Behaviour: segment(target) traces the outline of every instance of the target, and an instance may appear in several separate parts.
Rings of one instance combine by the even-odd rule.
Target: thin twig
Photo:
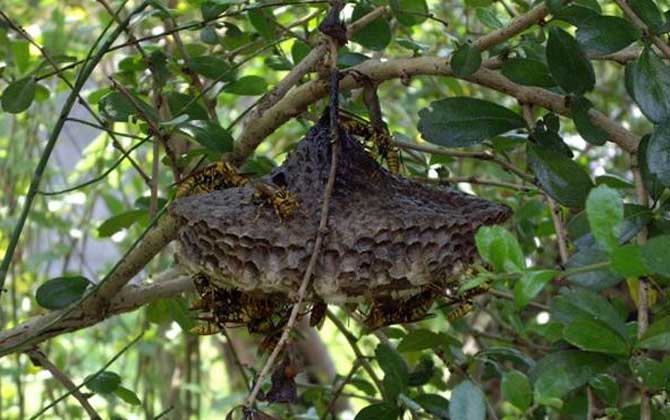
[[[523,185],[494,180],[482,179],[472,176],[465,176],[461,177],[434,178],[416,177],[412,177],[413,180],[420,182],[435,184],[449,184],[466,183],[491,186],[511,189],[524,192],[534,191],[538,188]]]
[[[30,359],[35,366],[43,367],[49,371],[55,379],[59,381],[70,393],[73,397],[77,399],[81,405],[88,414],[91,419],[99,420],[103,419],[97,413],[88,400],[80,391],[68,376],[66,375],[51,362],[42,351],[37,348],[35,348],[27,352]]]
[[[246,388],[249,393],[251,390],[250,382],[246,371],[243,366],[240,358],[229,333],[226,327],[222,328],[222,333],[226,339],[226,343],[230,350],[233,360],[237,367],[243,379]]]
[[[548,195],[545,195],[549,207],[552,220],[557,238],[557,244],[561,266],[565,267],[569,258],[567,246],[567,230],[561,216],[560,208],[554,199]]]
[[[339,385],[333,393],[331,398],[329,402],[320,419],[321,420],[326,420],[328,416],[333,409],[338,399],[343,391],[345,387],[351,380],[356,372],[359,368],[361,364],[358,358],[353,363],[351,368],[347,376],[343,379]]]
[[[263,380],[268,374],[276,359],[288,340],[297,318],[319,256],[324,237],[326,234],[331,196],[334,188],[339,156],[339,138],[337,118],[333,124],[333,114],[337,115],[338,106],[337,101],[337,90],[339,78],[339,73],[335,65],[332,71],[332,88],[334,92],[332,96],[330,130],[331,128],[331,165],[327,182],[323,194],[320,221],[313,250],[298,293],[297,301],[293,306],[288,321],[284,327],[279,340],[256,379],[253,389],[244,402],[244,407],[251,407],[255,401],[257,395],[262,385]],[[336,64],[336,54],[333,58]]]
[[[661,39],[652,33],[649,28],[637,15],[630,7],[627,2],[627,0],[615,0],[615,1],[619,7],[633,24],[642,30],[642,31],[651,41],[663,54],[666,58],[670,58],[670,46]]]

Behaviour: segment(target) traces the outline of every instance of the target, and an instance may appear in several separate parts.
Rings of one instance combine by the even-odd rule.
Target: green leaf
[[[650,174],[655,175],[656,179],[666,186],[670,186],[670,120],[657,126],[655,131],[650,137],[646,152],[646,160]]]
[[[587,54],[602,55],[610,54],[625,48],[640,38],[641,33],[635,26],[626,20],[618,17],[600,15],[587,19],[580,24],[576,33],[577,40]]]
[[[230,133],[216,123],[208,120],[195,122],[183,126],[182,129],[190,133],[191,137],[197,142],[207,149],[217,153],[225,153],[231,151],[233,146],[233,139]]]
[[[29,108],[35,97],[36,89],[36,79],[31,76],[13,82],[8,85],[3,92],[0,100],[3,110],[8,113],[17,114],[22,112]]]
[[[475,233],[475,242],[479,253],[485,261],[491,264],[499,271],[516,272],[520,272],[525,270],[525,262],[523,253],[519,244],[515,237],[508,231],[502,227],[498,226],[483,226]]]
[[[566,341],[583,350],[587,351],[617,355],[624,355],[628,354],[629,350],[628,344],[624,338],[616,332],[612,330],[605,324],[599,321],[584,319],[577,319],[565,327],[563,331],[563,337]]]
[[[552,319],[567,325],[579,320],[584,320],[597,322],[601,322],[624,339],[627,339],[628,334],[625,322],[621,317],[621,315],[609,301],[600,295],[586,289],[574,288],[576,289],[562,289],[562,294],[554,298],[550,303]]]
[[[599,16],[601,12],[598,12],[589,7],[581,5],[574,4],[563,8],[554,15],[555,19],[560,20],[566,21],[575,26],[580,26],[584,22],[591,18]]]
[[[158,121],[158,117],[154,109],[144,101],[135,95],[132,102],[127,96],[119,92],[112,92],[102,98],[98,104],[100,113],[113,122],[127,122],[131,116],[136,118],[143,114],[153,121]],[[136,105],[142,110],[142,114],[137,110]]]
[[[399,394],[406,391],[408,384],[408,378],[409,374],[407,364],[400,354],[387,345],[383,344],[379,344],[375,351],[376,360],[384,373],[385,373],[383,381],[387,399],[391,401],[395,400]]]
[[[658,31],[664,24],[664,18],[657,6],[653,0],[638,0],[634,1],[631,1],[628,5],[643,22],[654,32]]]
[[[525,126],[523,118],[517,114],[499,105],[483,100],[466,97],[453,97],[430,103],[430,108],[425,108],[418,112],[420,117],[418,128],[425,140],[432,143],[448,147],[468,147],[479,143],[487,139]]]
[[[64,308],[80,299],[84,294],[91,281],[84,276],[65,276],[51,279],[39,286],[36,292],[36,300],[39,305],[47,309],[55,310]]]
[[[529,380],[522,372],[515,370],[511,370],[503,374],[501,385],[501,391],[504,399],[512,404],[524,413],[528,409],[532,401],[532,391]]]
[[[146,306],[146,312],[147,320],[152,323],[160,324],[164,324],[171,321],[171,317],[168,299],[157,299]]]
[[[429,12],[428,6],[425,0],[391,0],[390,3],[391,8],[396,18],[402,25],[409,26],[420,24],[426,20],[426,16]]]
[[[665,389],[667,389],[670,384],[670,370],[667,363],[662,363],[646,356],[639,356],[631,359],[630,362],[630,367],[632,372],[636,377],[641,379],[642,383],[648,387],[653,391],[659,391]]]
[[[437,348],[443,341],[439,334],[433,332],[425,329],[411,330],[402,340],[396,349],[400,352],[410,352],[423,350],[431,348]]]
[[[227,61],[217,57],[208,55],[204,56],[193,57],[191,60],[191,68],[197,73],[210,79],[220,80],[226,82],[234,80],[235,76],[235,72]]]
[[[611,253],[611,269],[625,277],[638,277],[649,274],[642,258],[641,248],[637,245],[633,244],[628,244],[614,249]]]
[[[137,406],[141,405],[141,401],[136,394],[136,393],[129,389],[122,386],[118,386],[113,392],[117,396],[127,403],[131,405]]]
[[[179,296],[173,298],[167,299],[167,302],[171,318],[179,325],[184,332],[189,332],[196,324],[195,320],[194,320],[189,311],[189,306],[185,298]]]
[[[481,52],[478,46],[468,42],[460,46],[453,54],[450,60],[450,69],[458,76],[463,77],[471,75],[478,70],[482,62]]]
[[[655,123],[662,123],[670,118],[670,68],[649,48],[645,48],[637,62],[629,63],[626,68],[626,87],[629,94],[637,104],[644,115],[651,121]]]
[[[503,65],[501,71],[504,76],[514,82],[522,85],[544,87],[553,87],[557,85],[553,79],[546,64],[538,60],[523,58],[513,58],[506,61]]]
[[[263,78],[259,76],[245,76],[225,86],[222,91],[236,95],[247,96],[255,96],[264,94],[267,89],[267,84]]]
[[[113,372],[107,371],[102,371],[97,374],[88,376],[85,380],[86,387],[92,391],[99,394],[106,394],[114,392],[120,385],[121,381],[121,377],[117,374]]]
[[[377,51],[381,51],[390,43],[392,36],[390,25],[384,17],[379,17],[367,25],[364,30],[359,31],[352,37],[352,41],[356,42],[366,48]],[[373,10],[371,7],[363,3],[358,3],[354,9],[351,20],[354,21],[362,17]]]
[[[572,391],[586,384],[592,377],[605,371],[616,360],[604,354],[583,352],[578,350],[566,350],[549,354],[539,361],[529,373],[537,399],[545,400],[551,398],[560,398]]]
[[[294,65],[296,65],[302,61],[309,53],[311,50],[311,46],[300,40],[296,40],[293,44],[291,48],[291,57]]]
[[[609,134],[598,126],[592,123],[588,113],[593,106],[593,104],[587,99],[583,97],[573,97],[570,101],[570,108],[572,117],[577,131],[584,140],[593,145],[603,145],[609,138]]]
[[[14,41],[10,42],[10,47],[12,54],[13,60],[20,74],[22,74],[26,72],[30,66],[30,44],[27,40],[19,39]]]
[[[670,351],[670,316],[666,316],[653,322],[640,338],[638,345],[641,348],[651,350],[666,351]]]
[[[557,83],[565,92],[579,94],[592,90],[595,85],[595,74],[592,65],[582,50],[578,42],[569,34],[563,30],[557,27],[552,27],[549,32],[549,37],[547,42],[546,57],[550,72],[553,78]]]
[[[640,141],[637,152],[639,161],[641,175],[645,186],[653,200],[657,200],[663,192],[665,188],[656,175],[651,172],[649,168],[649,159],[657,159],[657,156],[648,156],[648,147],[651,137],[650,135],[644,135]],[[656,163],[657,167],[660,163]]]
[[[624,209],[621,197],[615,189],[602,185],[592,189],[588,196],[586,203],[586,210],[592,234],[598,242],[605,250],[610,251],[618,247],[621,227],[624,220]]]
[[[483,25],[489,29],[494,30],[502,29],[505,25],[498,17],[492,8],[486,8],[480,7],[475,9],[475,14],[477,18]]]
[[[670,276],[670,258],[668,258],[668,250],[670,250],[670,235],[664,235],[651,238],[648,242],[641,246],[642,259],[646,267],[652,272],[665,276]]]
[[[103,222],[98,228],[98,235],[100,238],[109,237],[123,229],[129,228],[132,225],[148,214],[147,210],[130,210],[111,217]]]
[[[605,185],[612,188],[617,189],[632,189],[635,187],[633,183],[622,177],[616,175],[606,174],[595,177],[596,185]]]
[[[569,282],[584,287],[598,291],[614,286],[622,281],[623,277],[619,274],[607,268],[590,271],[579,274],[572,275],[567,278]],[[603,251],[594,246],[579,250],[576,254],[572,255],[566,264],[566,268],[570,269],[587,266],[597,263],[608,261],[608,255]]]
[[[202,3],[200,7],[203,20],[207,20],[207,21],[216,19],[217,17],[230,7],[230,4],[221,4],[215,1],[207,1]]]
[[[578,208],[584,207],[584,203],[593,184],[585,170],[578,164],[563,154],[533,145],[530,142],[527,146],[529,165],[544,190],[559,203],[567,207]]]
[[[603,373],[593,377],[589,382],[589,384],[593,389],[598,397],[610,406],[615,406],[619,397],[619,386],[615,379],[610,374]]]
[[[177,92],[168,92],[166,96],[169,108],[174,117],[185,114],[192,120],[205,120],[210,119],[205,108],[197,102],[191,103],[188,107],[183,108],[195,98],[193,96]]]
[[[486,416],[485,399],[484,395],[480,388],[471,381],[467,380],[457,385],[452,391],[449,409],[449,416],[451,420],[484,420]]]
[[[261,37],[267,41],[274,41],[277,37],[277,26],[276,21],[271,9],[265,8],[256,8],[248,11],[248,17],[252,25],[261,36]]]
[[[376,420],[383,419],[394,420],[399,418],[401,414],[400,409],[393,404],[386,402],[379,403],[373,404],[364,408],[355,416],[354,420]]]
[[[373,396],[376,394],[376,390],[373,384],[363,379],[359,378],[352,378],[348,384],[353,386],[364,393],[369,396]]]
[[[439,395],[435,394],[420,394],[413,397],[412,399],[422,407],[426,412],[435,416],[441,419],[449,419],[449,401],[443,397]]]
[[[553,270],[539,270],[537,271],[528,271],[523,273],[521,277],[516,283],[514,287],[514,300],[517,307],[522,308],[526,306],[532,299],[540,293],[547,283],[551,281],[556,276],[557,272]]]

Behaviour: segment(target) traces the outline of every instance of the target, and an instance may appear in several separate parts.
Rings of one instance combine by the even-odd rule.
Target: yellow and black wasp
[[[429,287],[415,295],[402,299],[385,298],[373,302],[364,321],[365,326],[371,331],[388,325],[418,322],[427,318],[430,309],[437,296],[436,291]]]
[[[231,163],[218,161],[194,172],[186,178],[178,185],[176,193],[177,198],[193,195],[205,194],[210,192],[227,188],[244,186],[249,182],[248,178],[240,174],[237,170]]]
[[[259,199],[273,206],[275,212],[279,219],[283,222],[291,218],[295,211],[299,209],[301,205],[298,196],[288,189],[284,176],[281,173],[276,175],[272,178],[272,182],[257,182],[253,184],[255,189],[254,198]]]
[[[364,141],[372,143],[376,149],[376,155],[386,163],[390,172],[396,174],[400,173],[401,165],[399,148],[393,143],[393,139],[388,130],[374,127],[368,122],[352,115],[344,115],[340,114],[340,127],[353,136],[362,137]]]

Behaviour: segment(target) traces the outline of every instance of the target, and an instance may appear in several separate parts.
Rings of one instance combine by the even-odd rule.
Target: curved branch
[[[169,270],[158,275],[154,282],[138,286],[131,285],[124,288],[113,298],[107,311],[103,312],[79,308],[46,329],[36,336],[32,336],[35,330],[41,330],[63,314],[63,310],[50,312],[33,318],[14,328],[0,332],[0,357],[19,351],[29,349],[35,345],[52,337],[71,332],[94,325],[112,316],[132,311],[142,306],[158,299],[171,297],[192,290],[193,286],[190,277],[181,275],[174,270]]]

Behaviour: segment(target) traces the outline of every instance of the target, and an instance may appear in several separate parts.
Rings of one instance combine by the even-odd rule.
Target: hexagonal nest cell
[[[447,286],[466,267],[471,264],[475,256],[474,234],[480,226],[501,223],[511,216],[509,207],[441,186],[427,186],[390,173],[379,165],[347,132],[340,130],[340,153],[329,213],[328,228],[306,299],[331,303],[368,302],[381,298],[395,298],[414,295],[429,285]],[[178,262],[190,272],[206,274],[216,284],[250,293],[296,295],[311,255],[318,228],[323,197],[331,163],[331,148],[328,112],[297,145],[282,165],[256,181],[285,187],[300,200],[300,208],[289,218],[281,221],[271,205],[254,200],[255,180],[247,185],[179,199],[171,205],[170,211],[180,224]]]

